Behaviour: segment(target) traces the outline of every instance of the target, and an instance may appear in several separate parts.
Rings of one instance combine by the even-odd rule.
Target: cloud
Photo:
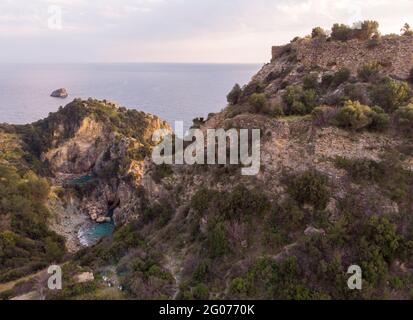
[[[297,35],[302,36],[309,34],[314,26],[329,28],[335,21],[350,24],[359,20],[370,19],[380,20],[382,32],[398,32],[405,21],[413,23],[413,0],[397,0],[397,5],[391,0],[254,0],[233,0],[229,1],[215,0],[1,0],[0,5],[0,40],[7,49],[0,51],[0,61],[24,61],[29,60],[40,61],[46,58],[50,61],[89,61],[93,62],[116,61],[173,61],[246,62],[267,61],[271,45],[286,43]],[[48,8],[51,4],[61,6],[63,14],[63,28],[59,31],[47,29]]]

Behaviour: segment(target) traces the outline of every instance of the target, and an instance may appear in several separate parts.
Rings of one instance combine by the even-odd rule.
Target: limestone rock
[[[76,283],[83,283],[90,282],[94,280],[94,274],[91,272],[84,272],[80,274],[79,274],[74,277]]]
[[[52,97],[61,98],[66,98],[68,97],[68,93],[66,89],[65,88],[61,88],[59,89],[58,89],[52,92],[51,95]]]

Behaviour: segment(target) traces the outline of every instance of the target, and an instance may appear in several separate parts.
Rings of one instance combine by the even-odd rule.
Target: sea
[[[109,100],[131,109],[135,109],[154,114],[167,121],[173,126],[175,121],[184,121],[184,127],[189,129],[195,117],[206,117],[208,113],[221,111],[226,105],[226,96],[235,83],[246,84],[261,66],[256,64],[197,64],[135,63],[131,64],[119,63],[112,64],[0,64],[0,123],[25,124],[47,117],[49,113],[57,110],[59,106],[63,106],[78,97],[86,99],[90,97]],[[66,88],[69,94],[68,98],[64,99],[50,97],[51,92],[59,88]]]

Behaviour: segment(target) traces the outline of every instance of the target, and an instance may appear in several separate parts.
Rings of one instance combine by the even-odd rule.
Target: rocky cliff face
[[[139,214],[134,210],[139,200],[137,193],[143,173],[144,160],[150,153],[152,145],[152,133],[158,129],[170,129],[166,123],[154,116],[136,111],[127,110],[105,101],[89,100],[87,101],[76,100],[64,108],[46,119],[20,129],[25,135],[27,141],[41,141],[38,150],[40,160],[46,165],[50,173],[53,189],[59,197],[52,197],[50,205],[53,211],[57,213],[56,220],[53,226],[56,231],[66,236],[69,241],[68,246],[71,251],[78,249],[77,231],[79,226],[89,218],[98,223],[110,221],[109,214],[113,214],[114,219],[120,224]]]

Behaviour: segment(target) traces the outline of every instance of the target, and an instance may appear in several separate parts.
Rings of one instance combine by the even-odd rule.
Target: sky
[[[55,63],[154,62],[203,63],[263,63],[269,61],[271,46],[287,43],[296,36],[304,36],[310,33],[313,27],[320,26],[328,29],[336,22],[351,24],[361,20],[372,19],[380,21],[382,33],[399,33],[404,22],[410,22],[413,26],[413,0],[208,0],[5,0],[0,0],[0,63],[38,63],[51,62]]]

